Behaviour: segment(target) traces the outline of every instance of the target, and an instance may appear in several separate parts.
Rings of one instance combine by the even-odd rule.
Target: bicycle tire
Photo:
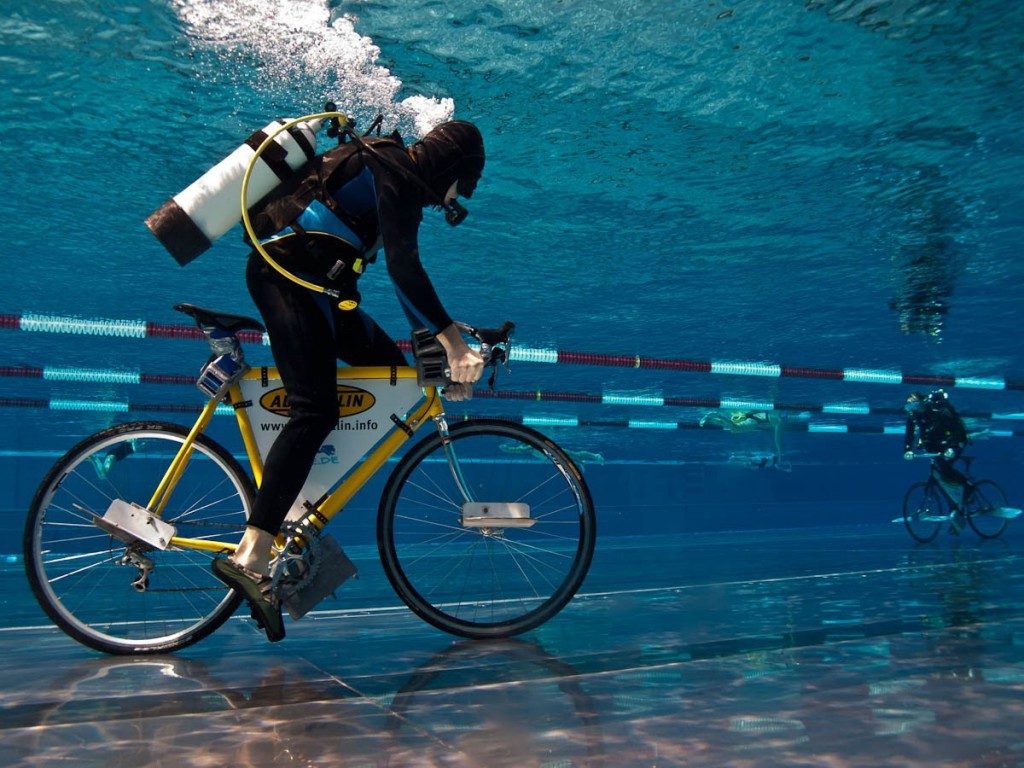
[[[1006,495],[994,481],[982,480],[975,483],[972,491],[965,502],[965,510],[968,523],[978,536],[984,539],[992,539],[1001,535],[1010,521],[1006,518],[994,517],[987,514],[993,509],[1006,506]]]
[[[210,572],[211,553],[175,548],[148,550],[143,554],[153,562],[142,592],[131,584],[144,575],[137,565],[119,563],[128,546],[94,525],[92,515],[102,516],[114,498],[146,505],[189,430],[173,423],[133,422],[108,428],[81,441],[55,464],[36,491],[26,522],[23,544],[25,568],[34,595],[50,619],[69,636],[91,648],[111,654],[155,654],[178,650],[198,642],[224,623],[242,601]],[[236,540],[241,535],[252,506],[255,491],[250,477],[223,447],[201,434],[163,513],[163,519],[177,526],[178,536]]]
[[[421,618],[443,631],[469,638],[507,637],[534,629],[558,613],[574,597],[589,569],[596,539],[596,517],[590,493],[579,468],[559,446],[530,428],[495,419],[473,419],[450,427],[449,440],[457,455],[460,471],[478,501],[529,503],[533,527],[480,528],[464,527],[461,516],[462,496],[458,490],[439,433],[426,437],[404,456],[387,481],[379,506],[377,530],[378,548],[385,572],[398,597]]]
[[[919,482],[910,486],[905,496],[903,506],[903,519],[905,526],[912,538],[921,543],[928,543],[935,539],[948,517],[948,511],[940,493],[933,482]]]

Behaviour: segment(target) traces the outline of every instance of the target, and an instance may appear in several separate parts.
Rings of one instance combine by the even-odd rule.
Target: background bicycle
[[[941,476],[935,464],[931,464],[928,480],[912,484],[904,497],[903,512],[902,520],[911,536],[919,542],[926,543],[935,539],[944,524],[949,523],[958,532],[964,521],[983,539],[997,538],[1004,531],[1010,520],[1020,515],[1022,510],[1008,507],[1005,492],[992,480],[975,480],[970,473],[971,457],[965,456],[961,458],[968,483],[963,489],[962,505],[959,498],[960,489],[949,484]],[[932,454],[919,454],[920,458],[933,458]]]

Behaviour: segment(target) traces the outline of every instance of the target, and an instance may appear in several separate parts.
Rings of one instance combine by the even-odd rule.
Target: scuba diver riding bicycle
[[[407,149],[396,133],[387,138],[359,137],[349,125],[332,127],[340,145],[314,158],[303,170],[250,210],[254,231],[265,250],[286,270],[331,290],[320,294],[286,277],[255,249],[249,257],[246,275],[247,287],[266,324],[272,354],[288,394],[290,417],[267,455],[262,480],[244,535],[234,555],[213,561],[214,575],[246,598],[256,619],[273,643],[285,637],[280,605],[270,590],[269,568],[272,544],[306,479],[320,445],[338,422],[336,379],[337,359],[354,366],[404,366],[408,363],[396,344],[359,305],[358,279],[381,247],[398,299],[413,328],[426,328],[436,335],[447,356],[452,384],[445,392],[450,400],[469,399],[485,362],[464,340],[447,312],[420,261],[418,230],[424,207],[442,208],[453,227],[466,217],[457,197],[471,198],[485,165],[482,135],[472,123],[457,120],[442,123]]]
[[[910,392],[903,407],[907,415],[904,445],[904,458],[911,461],[915,456],[915,448],[934,455],[932,461],[939,478],[956,501],[956,508],[951,530],[957,534],[962,527],[962,509],[965,490],[969,482],[966,476],[954,467],[954,462],[960,458],[969,441],[964,421],[950,402],[946,391],[939,389],[926,395],[921,392]]]

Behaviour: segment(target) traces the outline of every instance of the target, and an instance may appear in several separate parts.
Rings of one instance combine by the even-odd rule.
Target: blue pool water
[[[84,320],[183,324],[170,307],[181,300],[254,315],[242,278],[245,253],[237,228],[186,269],[176,265],[141,221],[270,118],[313,112],[331,97],[365,124],[379,111],[410,140],[449,115],[478,122],[487,140],[488,166],[465,225],[453,231],[429,211],[422,229],[423,259],[452,314],[483,325],[513,318],[522,349],[622,356],[626,365],[519,362],[498,383],[506,391],[543,393],[531,399],[478,398],[457,412],[509,415],[556,425],[543,428],[583,460],[605,533],[622,533],[869,523],[892,519],[905,488],[925,467],[900,461],[899,407],[910,385],[843,381],[812,373],[842,370],[970,377],[989,385],[949,388],[956,406],[973,415],[979,471],[1000,481],[1012,498],[1022,498],[1020,420],[990,417],[1024,413],[1020,389],[991,389],[992,383],[1024,381],[1020,331],[1024,299],[1022,152],[1024,5],[997,2],[825,1],[530,3],[415,0],[398,4],[317,0],[143,0],[133,3],[9,0],[0,27],[0,169],[5,191],[0,316],[0,529],[15,530],[46,466],[81,437],[112,422],[160,417],[146,405],[199,405],[199,394],[189,386],[86,381],[89,371],[192,375],[207,355],[200,342],[71,333]],[[660,404],[673,398],[763,404],[781,414],[781,435],[695,427],[713,408]],[[762,363],[810,370],[803,376],[712,374],[628,365],[636,357]],[[366,306],[395,336],[406,336],[405,324],[380,264],[365,277]],[[95,410],[52,410],[52,401],[99,402]],[[72,372],[44,379],[23,376],[25,366]],[[781,445],[783,471],[758,466]],[[586,393],[605,403],[549,398],[552,393]],[[216,436],[230,442],[230,421],[219,417]],[[269,363],[268,349],[254,348],[250,360]],[[822,413],[848,406],[868,414]]]
[[[1024,357],[1020,337],[1024,308],[1024,4],[1004,1],[862,0],[401,0],[5,0],[0,20],[0,172],[4,233],[0,241],[0,642],[0,765],[495,766],[1019,766],[1024,634],[1023,521],[995,541],[943,533],[932,545],[915,545],[894,518],[925,464],[901,460],[901,405],[908,391],[942,380],[974,433],[975,469],[1024,503]],[[187,320],[171,308],[182,301],[255,315],[242,278],[246,252],[237,227],[188,268],[179,268],[142,223],[147,215],[273,118],[317,112],[331,98],[365,125],[379,112],[410,141],[449,116],[476,121],[486,137],[488,164],[465,223],[454,231],[428,211],[421,232],[422,259],[452,314],[477,324],[518,323],[513,370],[452,414],[500,415],[540,426],[580,462],[597,507],[597,549],[584,586],[558,616],[523,636],[499,642],[460,641],[424,623],[399,601],[376,558],[375,512],[381,477],[353,499],[332,527],[360,572],[271,646],[243,609],[201,643],[165,657],[105,656],[72,640],[45,616],[28,588],[20,555],[23,518],[42,477],[62,453],[93,431],[132,419],[189,421],[202,399],[190,381],[208,354],[203,342],[174,337]],[[408,331],[381,264],[364,276],[365,307],[398,339]],[[105,609],[131,623],[144,617],[117,573],[73,610]],[[722,430],[734,411],[769,413],[778,429]],[[210,434],[240,454],[230,417],[215,416]],[[251,343],[248,360],[270,365],[268,348]]]

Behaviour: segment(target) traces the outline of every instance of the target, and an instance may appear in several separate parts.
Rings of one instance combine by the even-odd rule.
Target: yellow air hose
[[[245,171],[242,181],[240,200],[243,226],[254,248],[271,267],[288,280],[315,292],[324,294],[335,300],[342,298],[340,292],[305,280],[290,272],[273,259],[261,243],[255,232],[250,219],[247,202],[249,182],[256,162],[274,139],[280,134],[303,122],[337,118],[343,126],[348,122],[348,117],[342,112],[330,111],[307,115],[290,120],[269,134],[257,148]],[[351,310],[356,308],[357,303],[349,298],[338,302],[338,309]]]

